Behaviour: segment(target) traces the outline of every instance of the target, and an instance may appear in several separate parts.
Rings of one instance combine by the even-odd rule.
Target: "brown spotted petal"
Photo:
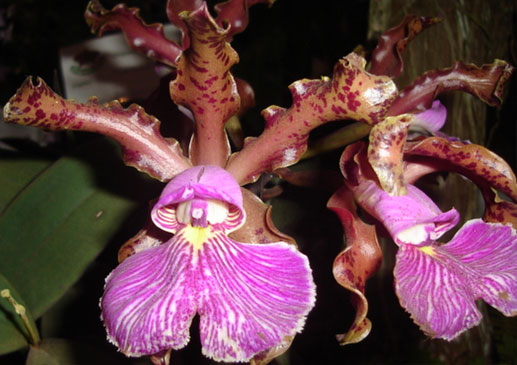
[[[429,71],[420,76],[410,85],[402,90],[388,111],[387,115],[397,115],[418,110],[428,109],[439,94],[446,91],[458,90],[470,93],[493,107],[501,104],[504,85],[513,72],[514,68],[503,60],[495,60],[493,63],[484,65],[480,67],[472,64],[465,64],[461,62],[457,62],[450,68]]]
[[[415,181],[421,176],[431,172],[444,170],[457,172],[472,180],[481,190],[485,199],[485,207],[484,220],[491,222],[510,222],[517,226],[517,209],[515,203],[517,199],[517,181],[514,173],[508,164],[501,158],[483,146],[445,139],[440,137],[429,137],[420,141],[408,142],[405,147],[406,161],[406,172],[408,180]],[[502,192],[511,198],[513,202],[501,201],[493,189]]]
[[[364,223],[357,215],[352,192],[343,186],[329,200],[327,207],[338,215],[343,225],[346,239],[346,248],[336,257],[333,267],[333,273],[337,282],[352,293],[352,303],[356,309],[356,315],[353,323],[347,333],[336,335],[341,345],[360,342],[368,335],[371,329],[371,321],[367,318],[368,302],[365,296],[365,288],[366,280],[370,277],[379,269],[382,259],[382,252],[376,237],[375,227]]]
[[[307,148],[307,139],[311,130],[327,122],[345,119],[354,119],[371,125],[378,124],[398,92],[391,78],[369,74],[364,70],[365,60],[352,52],[340,61],[334,68],[333,79],[325,78],[318,80],[300,80],[289,86],[293,102],[291,107],[287,109],[275,106],[265,109],[262,113],[266,121],[264,132],[257,138],[248,138],[243,149],[230,158],[227,168],[241,184],[253,181],[263,172],[267,172],[296,163]]]
[[[17,92],[4,107],[3,119],[7,122],[44,128],[51,130],[78,130],[99,133],[113,138],[122,146],[124,162],[159,180],[166,181],[170,179],[180,172],[190,167],[190,163],[183,155],[177,141],[164,138],[159,133],[159,120],[148,114],[139,106],[134,104],[125,109],[116,101],[101,105],[94,99],[85,104],[63,99],[55,93],[40,79],[34,84],[31,77],[28,77]]]
[[[118,251],[118,262],[121,263],[127,258],[137,253],[150,248],[158,246],[170,240],[171,234],[160,229],[149,219],[144,226],[138,233],[123,244]]]
[[[365,181],[369,180],[378,181],[377,177],[367,159],[367,147],[366,143],[362,141],[358,141],[358,142],[348,145],[342,153],[339,164],[341,172],[345,180],[346,185],[351,189],[353,189]]]
[[[210,15],[205,4],[194,12],[181,14],[189,30],[191,46],[181,56],[178,61],[178,76],[170,85],[171,96],[175,103],[190,109],[194,116],[195,124],[195,130],[190,149],[190,157],[195,165],[206,164],[224,166],[230,153],[228,138],[224,130],[224,123],[239,110],[240,100],[235,81],[229,70],[238,60],[238,55],[225,40],[227,30],[219,27]]]
[[[91,0],[89,3],[85,12],[85,18],[93,33],[99,36],[108,31],[119,30],[123,32],[128,43],[131,48],[155,60],[174,67],[177,59],[182,50],[179,45],[165,37],[162,24],[147,24],[141,19],[138,8],[129,8],[124,4],[118,4],[110,11],[106,10],[97,0]]]
[[[403,169],[403,150],[412,117],[408,113],[394,117],[388,117],[382,122],[374,126],[371,131],[369,138],[370,142],[368,148],[368,159],[379,180],[379,182],[384,191],[391,195],[404,195],[406,192]]]
[[[235,240],[241,242],[268,243],[282,241],[292,244],[296,244],[295,240],[291,237],[279,231],[275,226],[272,220],[271,214],[272,212],[272,206],[264,203],[255,195],[247,189],[242,188],[241,191],[243,195],[243,205],[246,212],[246,220],[243,226],[234,232],[230,233],[230,237]]]
[[[380,37],[377,45],[372,54],[370,64],[370,73],[378,75],[386,75],[395,78],[401,75],[403,68],[403,64],[402,53],[412,39],[426,28],[435,24],[441,20],[439,18],[427,17],[421,17],[409,14],[403,19],[402,23],[384,32]]]
[[[233,35],[240,33],[247,27],[249,20],[249,7],[258,3],[267,3],[270,7],[274,2],[276,0],[229,0],[215,5],[215,10],[218,14],[216,21],[222,28],[228,24],[230,25],[230,29],[228,33],[229,41]]]

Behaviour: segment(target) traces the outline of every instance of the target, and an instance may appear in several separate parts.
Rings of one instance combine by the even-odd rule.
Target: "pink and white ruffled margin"
[[[373,181],[368,180],[354,188],[354,193],[360,205],[384,225],[398,246],[394,274],[396,291],[401,304],[425,333],[433,338],[452,339],[481,321],[482,316],[475,303],[476,299],[482,299],[507,316],[517,316],[517,233],[511,226],[497,223],[487,223],[479,219],[470,220],[459,230],[450,242],[443,244],[435,241],[458,222],[458,212],[453,209],[444,213],[421,191],[412,185],[408,185],[408,194],[401,196],[391,196],[385,192]]]
[[[187,345],[189,338],[189,327],[194,316],[198,313],[200,320],[200,332],[203,354],[218,361],[237,362],[249,361],[252,357],[281,343],[285,338],[301,331],[307,315],[315,304],[315,287],[307,258],[292,245],[282,242],[267,244],[240,243],[229,238],[228,234],[241,226],[245,220],[240,187],[229,173],[217,166],[198,166],[182,172],[166,186],[151,213],[153,221],[160,228],[175,235],[162,245],[139,252],[123,261],[106,279],[105,291],[101,301],[102,317],[110,340],[127,356],[151,355],[167,349],[179,349]]]

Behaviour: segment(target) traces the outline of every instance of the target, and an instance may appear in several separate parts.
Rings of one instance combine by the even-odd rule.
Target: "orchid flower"
[[[140,252],[126,259],[109,275],[101,302],[102,316],[110,339],[127,356],[151,355],[165,350],[183,348],[189,340],[189,327],[194,315],[199,314],[201,341],[204,355],[219,361],[248,361],[258,353],[268,350],[302,329],[306,316],[315,303],[315,290],[307,258],[296,250],[293,245],[283,242],[267,244],[238,243],[227,236],[244,223],[246,214],[243,208],[240,187],[229,173],[217,166],[196,166],[181,173],[168,183],[151,213],[153,221],[160,228],[175,235],[166,243]]]
[[[425,333],[434,338],[452,339],[467,329],[480,323],[481,315],[475,304],[475,299],[482,299],[508,316],[517,315],[517,234],[513,227],[499,223],[487,223],[479,219],[470,220],[460,229],[449,243],[441,244],[436,240],[456,225],[460,216],[454,208],[444,213],[420,190],[413,185],[407,184],[407,195],[391,196],[379,187],[378,182],[367,180],[352,188],[356,200],[361,207],[383,224],[399,248],[394,271],[396,292],[402,305]]]
[[[499,207],[500,201],[486,199],[485,220],[473,219],[465,223],[448,243],[444,244],[437,241],[441,236],[456,226],[459,221],[459,213],[453,208],[443,213],[430,198],[412,183],[424,175],[445,169],[462,173],[471,179],[485,192],[495,188],[505,192],[514,200],[517,196],[517,181],[514,174],[505,162],[483,147],[437,137],[429,137],[406,144],[407,159],[404,164],[405,193],[400,195],[390,194],[383,190],[376,174],[368,162],[365,144],[359,143],[349,146],[343,154],[341,164],[346,186],[359,206],[383,225],[399,248],[394,269],[395,289],[401,304],[425,333],[431,337],[450,340],[479,323],[482,317],[474,302],[480,298],[507,316],[517,316],[517,234],[515,230],[515,219],[506,219],[515,212],[515,204],[509,202]],[[356,318],[354,325],[346,335],[342,335],[344,343],[363,339],[369,330],[359,325],[366,320],[364,304],[361,304],[362,316]],[[338,191],[328,206],[342,216],[343,204],[340,200],[351,199]],[[334,272],[339,282],[345,270],[351,270],[354,266],[337,257]],[[379,247],[374,244],[362,242],[363,247]],[[498,210],[505,213],[494,217],[492,210]],[[345,212],[354,210],[349,206]]]
[[[366,280],[371,277],[380,266],[382,255],[374,226],[365,223],[360,217],[356,203],[382,224],[400,248],[395,269],[396,289],[402,306],[408,310],[417,324],[432,337],[451,339],[478,323],[481,317],[473,301],[483,299],[506,315],[515,315],[516,294],[515,231],[517,220],[517,183],[510,167],[500,158],[481,146],[470,144],[445,135],[439,131],[445,122],[447,111],[436,97],[445,90],[461,90],[472,94],[492,106],[497,106],[501,101],[503,86],[513,72],[513,67],[497,60],[492,64],[479,67],[458,62],[451,68],[426,72],[400,91],[381,121],[373,126],[370,132],[368,146],[358,143],[348,146],[341,157],[341,169],[346,185],[337,190],[328,203],[328,207],[338,215],[343,224],[347,246],[335,259],[333,269],[336,280],[352,293],[352,302],[356,308],[356,317],[347,333],[336,335],[341,344],[359,342],[369,334],[372,324],[367,317],[368,303],[365,294]],[[436,241],[459,222],[459,213],[453,208],[443,213],[428,196],[413,185],[421,176],[443,170],[460,173],[478,185],[485,200],[485,212],[482,219],[467,222],[447,245]],[[402,52],[413,38],[424,29],[437,23],[438,19],[408,15],[401,24],[383,33],[370,61],[370,73],[398,77],[403,71]],[[512,201],[500,199],[498,190],[507,195]],[[423,130],[434,136],[426,138],[418,135]],[[484,284],[477,287],[476,280]]]

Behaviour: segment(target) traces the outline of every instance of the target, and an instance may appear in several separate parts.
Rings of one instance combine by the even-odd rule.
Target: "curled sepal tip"
[[[492,63],[483,65],[479,67],[472,64],[466,64],[459,61],[449,68],[428,71],[413,81],[413,83],[403,89],[392,104],[386,115],[397,115],[414,111],[428,109],[439,94],[448,91],[461,91],[469,93],[491,106],[498,106],[502,103],[504,86],[514,71],[514,67],[502,60],[496,60]]]
[[[136,103],[125,109],[116,101],[101,105],[94,99],[85,104],[63,99],[58,95],[39,77],[35,84],[29,76],[15,94],[4,107],[3,116],[6,122],[39,127],[55,131],[64,130],[78,130],[99,133],[115,139],[121,146],[125,163],[162,181],[169,180],[180,172],[190,167],[190,163],[183,155],[177,141],[170,139],[163,138],[159,131],[159,120],[148,114]]]
[[[450,242],[444,245],[435,243],[424,246],[402,245],[397,254],[394,273],[396,291],[402,306],[410,313],[412,318],[426,334],[434,338],[451,340],[466,330],[478,324],[482,316],[475,303],[476,299],[482,299],[507,316],[517,316],[517,236],[514,229],[507,225],[488,223],[476,219],[467,222],[456,234]]]
[[[513,202],[508,201],[500,199],[498,195],[498,192],[493,189],[483,191],[483,195],[485,200],[485,210],[483,216],[483,220],[487,222],[509,223],[517,230],[517,205]]]
[[[141,19],[138,8],[129,8],[124,4],[118,4],[110,11],[105,9],[98,0],[91,0],[88,4],[85,13],[85,18],[93,33],[99,36],[108,31],[117,30],[121,30],[125,36],[128,44],[133,50],[142,53],[148,57],[163,63],[174,67],[177,59],[183,49],[175,43],[164,36],[162,24],[147,24]]]
[[[180,15],[180,13],[193,11],[199,8],[203,5],[204,1],[202,0],[167,0],[166,8],[166,12],[170,22],[180,29],[182,33],[182,37],[181,44],[183,49],[189,48],[190,44],[190,38],[188,33],[188,29],[185,23]]]
[[[360,342],[369,334],[372,326],[371,321],[367,318],[368,304],[365,294],[365,288],[366,280],[374,274],[380,266],[382,259],[382,252],[376,237],[375,227],[364,223],[357,215],[352,193],[347,188],[343,187],[336,192],[328,202],[327,207],[336,213],[341,221],[345,232],[347,247],[335,258],[333,266],[333,273],[336,280],[339,284],[351,292],[351,300],[356,310],[356,316],[351,326],[347,332],[336,336],[338,341],[342,345]]]
[[[372,74],[389,76],[393,78],[400,76],[404,69],[402,54],[409,43],[414,37],[424,30],[440,21],[440,18],[428,17],[422,17],[409,14],[403,20],[400,24],[384,32],[379,38],[378,44],[372,53],[369,70]]]

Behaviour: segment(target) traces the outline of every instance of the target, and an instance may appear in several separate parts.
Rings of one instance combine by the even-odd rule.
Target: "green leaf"
[[[21,295],[35,318],[39,317],[71,287],[112,238],[131,211],[137,206],[135,194],[128,194],[128,188],[138,192],[146,189],[135,186],[141,182],[141,175],[126,167],[116,158],[117,154],[111,145],[95,143],[74,157],[63,157],[42,173],[11,202],[0,217],[0,251],[0,270],[18,291]]]
[[[23,188],[27,185],[40,173],[52,163],[47,159],[12,156],[6,157],[2,156],[0,159],[0,212],[2,212],[6,207]]]
[[[0,354],[3,354],[11,352],[27,346],[29,334],[21,319],[7,299],[0,297]],[[8,289],[15,300],[20,304],[25,306],[25,304],[16,290],[1,273],[0,276],[0,290]]]

